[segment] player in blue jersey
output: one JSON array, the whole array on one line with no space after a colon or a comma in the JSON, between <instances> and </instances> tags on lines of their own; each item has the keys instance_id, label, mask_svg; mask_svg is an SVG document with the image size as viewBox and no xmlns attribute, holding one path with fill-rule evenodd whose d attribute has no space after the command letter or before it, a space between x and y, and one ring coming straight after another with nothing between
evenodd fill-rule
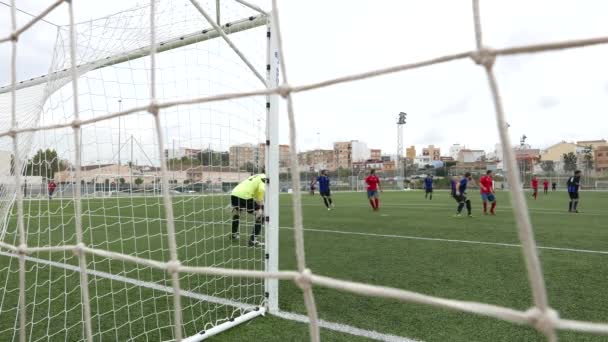
<instances>
[{"instance_id":1,"label":"player in blue jersey","mask_svg":"<svg viewBox=\"0 0 608 342\"><path fill-rule=\"evenodd\" d=\"M568 179L567 184L567 189L569 196L570 200L569 205L569 212L579 213L577 209L579 198L579 191L581 174L581 170L576 170L573 176Z\"/></svg>"},{"instance_id":2,"label":"player in blue jersey","mask_svg":"<svg viewBox=\"0 0 608 342\"><path fill-rule=\"evenodd\" d=\"M433 188L433 179L431 175L429 174L427 174L427 176L424 181L425 187L425 200L429 195L429 200L432 200Z\"/></svg>"},{"instance_id":3,"label":"player in blue jersey","mask_svg":"<svg viewBox=\"0 0 608 342\"><path fill-rule=\"evenodd\" d=\"M452 179L452 195L454 199L458 202L456 217L461 217L462 209L466 206L468 214L468 217L472 217L471 201L466 197L466 190L470 181L472 181L471 172L466 172L463 178L458 181Z\"/></svg>"},{"instance_id":4,"label":"player in blue jersey","mask_svg":"<svg viewBox=\"0 0 608 342\"><path fill-rule=\"evenodd\" d=\"M319 190L320 194L323 199L324 203L327 208L327 210L331 210L334 206L333 201L331 197L330 184L330 180L327 174L327 170L322 170L320 176L316 180L313 185L319 182Z\"/></svg>"},{"instance_id":5,"label":"player in blue jersey","mask_svg":"<svg viewBox=\"0 0 608 342\"><path fill-rule=\"evenodd\" d=\"M451 195L454 199L455 198L457 190L458 179L455 177L451 177L450 182L451 191Z\"/></svg>"}]
</instances>

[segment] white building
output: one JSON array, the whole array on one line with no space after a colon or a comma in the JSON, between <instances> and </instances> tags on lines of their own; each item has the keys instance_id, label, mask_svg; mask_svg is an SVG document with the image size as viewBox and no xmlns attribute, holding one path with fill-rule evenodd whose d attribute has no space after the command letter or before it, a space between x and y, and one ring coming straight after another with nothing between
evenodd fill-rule
<instances>
[{"instance_id":1,"label":"white building","mask_svg":"<svg viewBox=\"0 0 608 342\"><path fill-rule=\"evenodd\" d=\"M184 147L174 148L165 149L165 157L169 159L179 158L186 157L194 158L203 150L201 149L196 149Z\"/></svg>"},{"instance_id":2,"label":"white building","mask_svg":"<svg viewBox=\"0 0 608 342\"><path fill-rule=\"evenodd\" d=\"M364 161L370 159L371 154L370 150L365 142L358 141L354 139L351 143L352 162Z\"/></svg>"},{"instance_id":3,"label":"white building","mask_svg":"<svg viewBox=\"0 0 608 342\"><path fill-rule=\"evenodd\" d=\"M457 161L462 162L469 163L479 161L483 158L485 157L485 151L481 150L475 150L463 149L459 151Z\"/></svg>"},{"instance_id":4,"label":"white building","mask_svg":"<svg viewBox=\"0 0 608 342\"><path fill-rule=\"evenodd\" d=\"M414 163L419 165L417 166L419 167L423 167L428 164L431 164L432 162L432 158L431 156L427 156L419 155L414 158Z\"/></svg>"},{"instance_id":5,"label":"white building","mask_svg":"<svg viewBox=\"0 0 608 342\"><path fill-rule=\"evenodd\" d=\"M494 158L497 160L496 168L499 170L505 170L506 166L506 164L504 161L504 153L502 148L502 144L498 143L495 146Z\"/></svg>"},{"instance_id":6,"label":"white building","mask_svg":"<svg viewBox=\"0 0 608 342\"><path fill-rule=\"evenodd\" d=\"M455 161L456 159L457 161L459 152L463 149L465 149L465 146L463 145L457 144L453 144L449 149L449 156L451 156Z\"/></svg>"}]
</instances>

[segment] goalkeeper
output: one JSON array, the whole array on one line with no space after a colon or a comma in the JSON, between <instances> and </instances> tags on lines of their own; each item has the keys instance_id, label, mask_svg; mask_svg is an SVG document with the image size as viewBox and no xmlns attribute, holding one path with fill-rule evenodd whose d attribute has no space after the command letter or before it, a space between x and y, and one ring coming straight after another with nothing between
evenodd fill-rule
<instances>
[{"instance_id":1,"label":"goalkeeper","mask_svg":"<svg viewBox=\"0 0 608 342\"><path fill-rule=\"evenodd\" d=\"M245 211L255 216L254 229L248 243L250 247L260 247L264 244L258 240L262 227L263 217L265 186L266 177L265 174L257 174L251 176L238 184L231 193L231 203L233 215L232 220L232 239L236 241L239 237L240 212Z\"/></svg>"}]
</instances>

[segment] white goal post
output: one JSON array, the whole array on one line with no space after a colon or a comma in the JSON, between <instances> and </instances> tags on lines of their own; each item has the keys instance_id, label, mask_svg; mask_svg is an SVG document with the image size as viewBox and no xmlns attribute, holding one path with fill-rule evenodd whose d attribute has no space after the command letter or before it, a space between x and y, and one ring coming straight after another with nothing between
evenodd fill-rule
<instances>
[{"instance_id":1,"label":"white goal post","mask_svg":"<svg viewBox=\"0 0 608 342\"><path fill-rule=\"evenodd\" d=\"M0 195L1 235L0 244L0 287L4 293L22 292L12 300L0 297L0 324L0 334L16 340L56 339L75 340L96 338L200 341L269 311L278 311L278 279L236 275L197 273L196 269L216 268L252 272L278 272L278 95L268 94L255 98L246 97L208 103L196 99L277 87L278 57L271 14L243 1L214 1L174 0L153 2L100 19L59 27L49 74L0 87L1 130L20 129L16 146L11 136L0 136L0 153L18 157L10 178L23 185L23 176L44 175L45 180L58 182L55 197L23 202L20 186L5 187ZM265 218L261 239L265 247L248 247L246 239L230 241L230 190L251 173L266 173ZM48 291L49 297L77 304L69 309L39 296L46 284L38 278L65 285ZM242 212L239 222L241 235L253 235L254 217ZM22 245L39 251L24 259L10 247ZM155 103L180 103L147 112L149 102ZM170 266L177 263L192 270L173 274ZM88 250L75 259L68 245ZM34 303L50 301L45 315ZM16 223L22 220L28 228L27 239ZM15 265L37 265L31 272ZM40 236L51 233L47 242L40 244ZM126 142L131 143L131 150L125 158ZM235 161L227 159L235 147ZM138 260L133 268L125 260ZM76 45L71 46L73 26ZM23 329L2 330L21 325Z\"/></svg>"}]
</instances>

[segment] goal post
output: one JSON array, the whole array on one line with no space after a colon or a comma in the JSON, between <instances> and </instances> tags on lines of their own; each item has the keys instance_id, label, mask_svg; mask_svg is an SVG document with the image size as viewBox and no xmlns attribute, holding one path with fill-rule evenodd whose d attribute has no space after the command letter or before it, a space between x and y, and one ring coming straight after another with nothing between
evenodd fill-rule
<instances>
[{"instance_id":1,"label":"goal post","mask_svg":"<svg viewBox=\"0 0 608 342\"><path fill-rule=\"evenodd\" d=\"M280 189L279 166L279 110L278 112L279 99L277 94L267 96L267 142L266 140L267 147L266 170L268 178L266 197L265 201L268 205L267 212L268 220L266 220L266 258L267 262L266 267L267 271L272 272L278 272L279 258L279 195ZM267 78L267 88L276 88L279 83L279 65L280 61L274 29L274 24L272 12L267 23ZM279 312L278 295L279 288L277 279L266 278L265 281L266 292L268 300L268 308L270 312Z\"/></svg>"},{"instance_id":2,"label":"goal post","mask_svg":"<svg viewBox=\"0 0 608 342\"><path fill-rule=\"evenodd\" d=\"M166 341L176 339L178 329L188 342L203 340L265 313L278 310L278 280L259 277L183 272L178 273L181 326L175 326L174 289L170 272L153 267L158 263L170 263L167 223L163 200L163 176L168 180L179 263L184 267L208 267L252 271L278 271L278 161L278 95L239 98L209 103L186 103L189 99L277 87L278 57L271 16L244 1L216 2L209 8L197 8L198 0L156 1L156 45L150 46L150 4L75 25L77 40L75 62L70 59L69 27L59 27L50 70L47 75L20 82L15 86L19 119L20 139L18 154L22 164L12 167L29 177L44 177L43 192L51 179L57 183L55 197L23 202L28 248L46 249L28 256L25 265L36 265L26 270L25 307L26 339L87 340L83 327L90 323L93 339ZM248 237L255 234L255 216L242 212L238 221L241 240L231 240L231 189L251 174L265 172L267 176L263 229L259 239L266 243L263 248L248 245ZM4 246L19 245L20 233L16 227L15 194L24 189L22 185L3 188L0 194L2 222L0 241ZM23 287L19 280L18 254L2 249L0 253L0 289L9 294ZM150 103L150 50L155 50L156 100L185 102L160 110L161 136L155 130L153 114L131 109ZM23 315L14 297L1 297L0 302L0 334L15 333ZM81 203L84 246L98 252L88 254L85 268L74 266L76 258L67 246L76 245L74 230L77 202ZM10 113L12 86L0 87L0 114ZM72 100L78 97L81 140L77 147L74 138ZM83 301L79 292L82 272L88 275L89 304ZM11 137L0 137L0 150L11 156ZM72 92L71 63L75 63L79 93ZM12 128L10 121L0 117L2 132ZM91 320L79 314L90 304ZM78 173L75 158L77 154L82 162ZM159 166L166 158L167 174ZM139 259L134 265L120 258ZM44 279L61 286L50 288ZM120 253L121 257L109 257L110 253ZM221 19L220 27L210 20ZM48 301L44 307L34 304ZM70 309L61 303L72 303Z\"/></svg>"}]
</instances>

